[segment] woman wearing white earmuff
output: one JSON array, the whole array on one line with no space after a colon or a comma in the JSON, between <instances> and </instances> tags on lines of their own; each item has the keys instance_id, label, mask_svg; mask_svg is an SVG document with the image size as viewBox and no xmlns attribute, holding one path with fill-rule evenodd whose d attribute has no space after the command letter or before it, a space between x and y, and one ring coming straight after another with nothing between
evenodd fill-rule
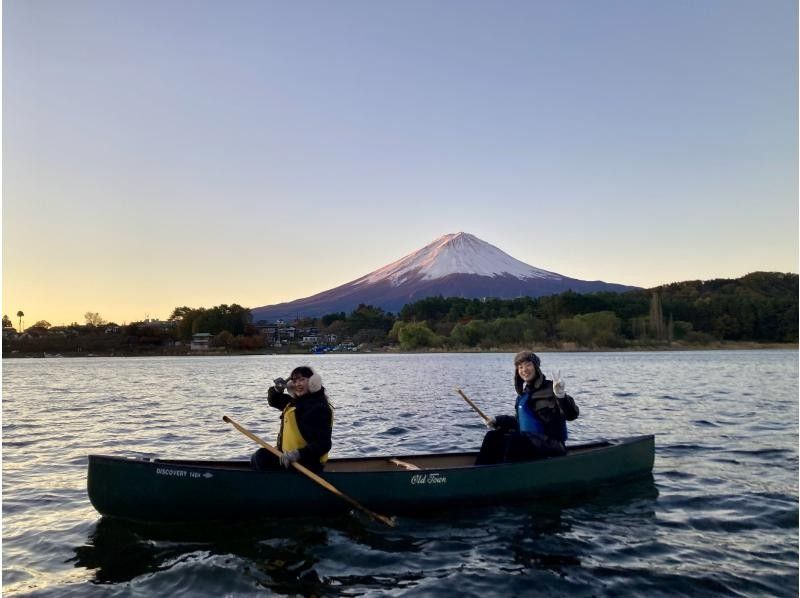
<instances>
[{"instance_id":1,"label":"woman wearing white earmuff","mask_svg":"<svg viewBox=\"0 0 800 598\"><path fill-rule=\"evenodd\" d=\"M322 471L332 445L331 440L333 417L333 411L322 383L320 375L307 366L299 366L292 371L288 381L278 377L268 391L268 402L272 407L281 410L281 425L276 445L283 453L279 459L262 447L251 456L251 463L255 469L274 469L280 466L289 468L293 462L298 462L313 471Z\"/></svg>"}]
</instances>

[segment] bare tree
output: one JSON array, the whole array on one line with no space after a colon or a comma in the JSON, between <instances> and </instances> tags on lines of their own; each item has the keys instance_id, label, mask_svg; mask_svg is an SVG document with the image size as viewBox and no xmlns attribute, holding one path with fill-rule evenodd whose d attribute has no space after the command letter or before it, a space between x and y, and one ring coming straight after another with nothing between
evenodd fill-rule
<instances>
[{"instance_id":1,"label":"bare tree","mask_svg":"<svg viewBox=\"0 0 800 598\"><path fill-rule=\"evenodd\" d=\"M100 315L98 312L86 312L84 315L85 320L87 325L92 326L103 326L106 322Z\"/></svg>"}]
</instances>

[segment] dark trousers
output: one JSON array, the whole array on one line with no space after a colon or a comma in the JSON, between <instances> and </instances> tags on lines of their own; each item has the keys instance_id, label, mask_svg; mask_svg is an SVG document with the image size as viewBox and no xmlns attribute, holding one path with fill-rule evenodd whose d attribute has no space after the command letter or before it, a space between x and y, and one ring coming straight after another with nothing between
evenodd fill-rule
<instances>
[{"instance_id":1,"label":"dark trousers","mask_svg":"<svg viewBox=\"0 0 800 598\"><path fill-rule=\"evenodd\" d=\"M479 465L525 461L555 456L560 456L567 453L563 443L540 434L513 431L491 430L485 436L475 464Z\"/></svg>"},{"instance_id":2,"label":"dark trousers","mask_svg":"<svg viewBox=\"0 0 800 598\"><path fill-rule=\"evenodd\" d=\"M278 457L264 448L259 448L251 457L250 461L253 468L257 470L271 470L282 469ZM301 459L299 463L317 474L323 470L323 464L316 462L308 462Z\"/></svg>"}]
</instances>

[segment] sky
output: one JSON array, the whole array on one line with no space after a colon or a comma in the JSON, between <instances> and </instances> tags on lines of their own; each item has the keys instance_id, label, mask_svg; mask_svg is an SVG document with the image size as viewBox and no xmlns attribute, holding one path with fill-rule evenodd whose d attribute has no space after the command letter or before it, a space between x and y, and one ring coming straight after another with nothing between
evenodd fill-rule
<instances>
[{"instance_id":1,"label":"sky","mask_svg":"<svg viewBox=\"0 0 800 598\"><path fill-rule=\"evenodd\" d=\"M413 252L445 233L469 232L530 265L571 277L649 287L686 280L738 277L755 270L798 272L798 8L793 0L707 0L668 2L588 0L341 2L246 0L3 0L2 286L4 314L25 313L24 324L83 322L86 311L118 323L168 317L176 306L209 307L223 303L257 307L304 297L346 283Z\"/></svg>"}]
</instances>

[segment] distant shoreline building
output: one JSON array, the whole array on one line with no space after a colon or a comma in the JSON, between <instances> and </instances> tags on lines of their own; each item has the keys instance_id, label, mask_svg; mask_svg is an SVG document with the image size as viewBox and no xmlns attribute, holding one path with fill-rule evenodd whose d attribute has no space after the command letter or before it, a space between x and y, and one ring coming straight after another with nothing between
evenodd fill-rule
<instances>
[{"instance_id":1,"label":"distant shoreline building","mask_svg":"<svg viewBox=\"0 0 800 598\"><path fill-rule=\"evenodd\" d=\"M192 337L190 345L190 351L208 351L210 348L211 340L213 335L209 333L194 333Z\"/></svg>"}]
</instances>

